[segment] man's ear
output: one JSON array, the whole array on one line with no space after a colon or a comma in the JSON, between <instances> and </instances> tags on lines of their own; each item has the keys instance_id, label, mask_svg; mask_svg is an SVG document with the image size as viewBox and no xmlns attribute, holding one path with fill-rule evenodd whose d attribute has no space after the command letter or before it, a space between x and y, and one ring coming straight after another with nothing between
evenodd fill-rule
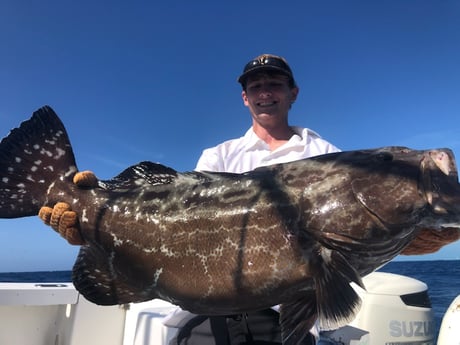
<instances>
[{"instance_id":1,"label":"man's ear","mask_svg":"<svg viewBox=\"0 0 460 345\"><path fill-rule=\"evenodd\" d=\"M291 104L295 102L297 98L299 92L299 88L297 87L295 87L291 89Z\"/></svg>"},{"instance_id":2,"label":"man's ear","mask_svg":"<svg viewBox=\"0 0 460 345\"><path fill-rule=\"evenodd\" d=\"M243 101L245 106L248 106L248 100L246 92L243 90L241 94Z\"/></svg>"}]
</instances>

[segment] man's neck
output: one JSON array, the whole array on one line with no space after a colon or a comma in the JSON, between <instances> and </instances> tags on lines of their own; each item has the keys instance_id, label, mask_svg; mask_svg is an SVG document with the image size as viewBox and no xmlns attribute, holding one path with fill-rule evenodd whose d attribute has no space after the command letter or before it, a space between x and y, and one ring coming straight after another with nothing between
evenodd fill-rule
<instances>
[{"instance_id":1,"label":"man's neck","mask_svg":"<svg viewBox=\"0 0 460 345\"><path fill-rule=\"evenodd\" d=\"M281 128L280 127L271 129L253 125L253 129L256 135L268 145L271 151L276 149L284 144L289 141L289 140L295 133L293 129L289 126L285 126Z\"/></svg>"}]
</instances>

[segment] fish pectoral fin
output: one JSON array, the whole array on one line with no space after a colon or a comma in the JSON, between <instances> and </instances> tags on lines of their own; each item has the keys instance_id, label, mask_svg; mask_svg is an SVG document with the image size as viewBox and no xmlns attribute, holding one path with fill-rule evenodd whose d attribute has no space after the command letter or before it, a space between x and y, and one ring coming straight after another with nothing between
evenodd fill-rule
<instances>
[{"instance_id":1,"label":"fish pectoral fin","mask_svg":"<svg viewBox=\"0 0 460 345\"><path fill-rule=\"evenodd\" d=\"M322 247L317 258L318 262L314 265L315 269L314 276L319 325L321 329L326 330L336 329L347 324L352 321L359 310L361 306L361 299L350 284L352 282L365 289L360 276L357 272L339 252Z\"/></svg>"},{"instance_id":2,"label":"fish pectoral fin","mask_svg":"<svg viewBox=\"0 0 460 345\"><path fill-rule=\"evenodd\" d=\"M280 305L280 322L282 339L283 345L292 345L303 344L306 338L312 336L309 331L315 323L317 316L316 297L313 290L304 297L292 303L284 303Z\"/></svg>"}]
</instances>

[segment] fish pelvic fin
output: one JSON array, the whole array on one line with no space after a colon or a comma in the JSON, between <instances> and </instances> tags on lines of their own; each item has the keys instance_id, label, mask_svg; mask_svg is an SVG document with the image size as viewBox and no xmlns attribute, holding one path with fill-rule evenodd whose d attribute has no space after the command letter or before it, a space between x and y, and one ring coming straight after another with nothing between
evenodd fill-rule
<instances>
[{"instance_id":1,"label":"fish pelvic fin","mask_svg":"<svg viewBox=\"0 0 460 345\"><path fill-rule=\"evenodd\" d=\"M37 215L40 207L45 204L50 186L57 181L71 182L73 176L77 170L74 156L67 133L61 121L53 110L48 105L36 111L29 120L23 122L19 127L12 130L9 135L1 140L0 145L0 218L13 218Z\"/></svg>"},{"instance_id":2,"label":"fish pelvic fin","mask_svg":"<svg viewBox=\"0 0 460 345\"><path fill-rule=\"evenodd\" d=\"M362 281L358 273L339 252L320 246L317 257L313 259L310 265L315 284L314 290L306 291L304 297L292 302L282 304L280 308L280 321L283 345L296 345L305 344L306 340L314 336L309 332L315 324L322 330L336 329L347 324L353 320L361 305L361 299L350 284L352 281L364 289Z\"/></svg>"},{"instance_id":3,"label":"fish pelvic fin","mask_svg":"<svg viewBox=\"0 0 460 345\"><path fill-rule=\"evenodd\" d=\"M290 303L284 303L280 305L280 319L281 333L283 345L295 345L306 344L305 340L312 336L309 331L315 323L317 317L316 298L314 291L305 294L305 297Z\"/></svg>"},{"instance_id":4,"label":"fish pelvic fin","mask_svg":"<svg viewBox=\"0 0 460 345\"><path fill-rule=\"evenodd\" d=\"M319 325L322 330L333 330L345 325L352 321L355 317L361 306L361 300L357 293L350 284L352 281L365 290L364 285L358 273L348 262L340 252L322 247L321 246L315 265L315 272L314 276L318 317L318 321Z\"/></svg>"}]
</instances>

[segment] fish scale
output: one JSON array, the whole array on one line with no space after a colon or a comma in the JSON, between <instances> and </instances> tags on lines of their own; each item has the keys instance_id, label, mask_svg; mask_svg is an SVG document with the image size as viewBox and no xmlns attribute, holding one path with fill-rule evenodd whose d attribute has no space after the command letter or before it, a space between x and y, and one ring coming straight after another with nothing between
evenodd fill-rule
<instances>
[{"instance_id":1,"label":"fish scale","mask_svg":"<svg viewBox=\"0 0 460 345\"><path fill-rule=\"evenodd\" d=\"M460 189L453 153L447 149L419 151L401 147L391 147L335 153L283 164L264 167L242 174L201 172L179 172L160 164L143 162L128 168L113 179L101 181L93 188L78 188L72 180L77 170L71 145L63 124L51 108L47 106L40 109L0 142L0 218L14 218L36 215L42 206L52 207L58 202L68 203L77 214L80 233L86 243L81 248L73 269L73 284L88 300L101 305L119 304L161 298L197 314L224 315L253 311L279 304L283 344L300 344L317 318L323 327L335 328L350 322L359 308L360 301L350 282L363 286L360 277L373 271L410 247L420 232L427 229L451 236L445 243L458 239L460 226ZM422 245L411 250L423 255Z\"/></svg>"}]
</instances>

